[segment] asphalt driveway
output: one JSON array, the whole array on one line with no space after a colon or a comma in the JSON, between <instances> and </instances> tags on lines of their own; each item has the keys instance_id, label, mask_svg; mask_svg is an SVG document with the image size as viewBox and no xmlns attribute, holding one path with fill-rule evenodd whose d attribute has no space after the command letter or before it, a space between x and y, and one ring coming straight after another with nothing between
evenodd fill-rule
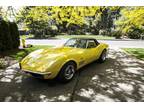
<instances>
[{"instance_id":1,"label":"asphalt driveway","mask_svg":"<svg viewBox=\"0 0 144 108\"><path fill-rule=\"evenodd\" d=\"M1 70L0 75L0 101L98 101L102 102L107 101L144 101L144 61L141 61L134 58L118 50L114 50L112 48L109 52L108 60L104 63L100 64L96 62L90 64L83 68L78 71L75 78L70 82L66 84L62 84L53 80L39 80L26 75L21 73L17 64L14 65L10 67L5 70Z\"/></svg>"}]
</instances>

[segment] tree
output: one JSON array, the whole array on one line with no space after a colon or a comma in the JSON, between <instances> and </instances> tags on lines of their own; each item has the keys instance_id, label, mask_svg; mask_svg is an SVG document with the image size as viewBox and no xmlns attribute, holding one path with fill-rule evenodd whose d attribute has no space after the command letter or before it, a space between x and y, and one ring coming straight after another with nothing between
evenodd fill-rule
<instances>
[{"instance_id":1,"label":"tree","mask_svg":"<svg viewBox=\"0 0 144 108\"><path fill-rule=\"evenodd\" d=\"M1 40L0 44L1 42L0 47L0 51L8 50L12 49L12 45L11 47L12 43L12 38L11 40L10 36L9 23L3 20L1 20L0 23L0 42Z\"/></svg>"},{"instance_id":2,"label":"tree","mask_svg":"<svg viewBox=\"0 0 144 108\"><path fill-rule=\"evenodd\" d=\"M25 23L30 30L37 31L45 31L46 28L50 28L52 26L57 26L58 30L60 30L66 32L70 26L72 26L76 25L80 27L80 26L84 25L85 21L85 16L88 16L95 15L95 14L98 9L98 7L76 7L68 6L50 7L42 6L39 6L35 7L25 7L20 11L18 16L17 17L17 21L19 22L21 21Z\"/></svg>"},{"instance_id":3,"label":"tree","mask_svg":"<svg viewBox=\"0 0 144 108\"><path fill-rule=\"evenodd\" d=\"M119 20L116 21L117 30L121 31L123 34L131 38L140 38L141 35L144 34L144 22L143 18L144 14L144 7L124 7L121 12L121 18L120 16Z\"/></svg>"},{"instance_id":4,"label":"tree","mask_svg":"<svg viewBox=\"0 0 144 108\"><path fill-rule=\"evenodd\" d=\"M99 7L95 6L96 7L89 7L85 6L77 7L69 6L66 6L62 7L53 7L52 11L53 10L55 12L56 12L54 16L55 19L57 23L58 28L62 28L61 27L64 29L62 30L66 32L70 30L71 31L72 29L77 30L83 28L86 24L86 18L93 16L95 16L95 15L98 11Z\"/></svg>"},{"instance_id":5,"label":"tree","mask_svg":"<svg viewBox=\"0 0 144 108\"><path fill-rule=\"evenodd\" d=\"M34 6L32 7L25 7L21 9L17 17L17 21L18 23L22 23L26 25L27 27L31 32L31 33L35 34L35 37L41 37L41 38L45 36L45 33L49 33L45 31L51 29L54 29L50 27L53 27L49 25L51 25L51 16L49 14L49 7L43 6L38 6L34 7Z\"/></svg>"},{"instance_id":6,"label":"tree","mask_svg":"<svg viewBox=\"0 0 144 108\"><path fill-rule=\"evenodd\" d=\"M9 50L18 48L19 46L19 42L20 44L19 39L19 34L18 29L16 23L3 20L0 20L0 52Z\"/></svg>"},{"instance_id":7,"label":"tree","mask_svg":"<svg viewBox=\"0 0 144 108\"><path fill-rule=\"evenodd\" d=\"M25 7L20 11L18 16L17 17L18 21L21 21L25 23L25 25L34 33L36 37L38 33L38 37L43 36L41 35L45 36L45 34L53 34L59 33L78 34L84 34L87 32L89 32L93 34L99 34L100 29L101 30L110 31L113 26L112 10L113 11L117 10L120 8L118 7L109 7L89 6L78 6L80 7L72 6L39 6L35 7ZM53 26L55 28L57 28L57 30L53 30Z\"/></svg>"},{"instance_id":8,"label":"tree","mask_svg":"<svg viewBox=\"0 0 144 108\"><path fill-rule=\"evenodd\" d=\"M19 39L19 33L17 25L15 22L9 22L9 23L10 37L12 41L12 48L14 48L14 49L19 47L20 43L20 39L19 41L20 37Z\"/></svg>"}]
</instances>

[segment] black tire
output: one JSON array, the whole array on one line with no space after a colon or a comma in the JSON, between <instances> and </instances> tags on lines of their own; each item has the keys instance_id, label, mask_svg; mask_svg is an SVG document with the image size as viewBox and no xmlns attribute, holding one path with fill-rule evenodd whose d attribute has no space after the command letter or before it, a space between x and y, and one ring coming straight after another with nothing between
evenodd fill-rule
<instances>
[{"instance_id":1,"label":"black tire","mask_svg":"<svg viewBox=\"0 0 144 108\"><path fill-rule=\"evenodd\" d=\"M102 63L106 61L107 51L105 50L103 50L98 60L100 64L101 63Z\"/></svg>"},{"instance_id":2,"label":"black tire","mask_svg":"<svg viewBox=\"0 0 144 108\"><path fill-rule=\"evenodd\" d=\"M76 64L72 62L69 62L65 64L60 71L57 77L57 79L61 82L65 83L68 82L73 79L74 76L76 71Z\"/></svg>"}]
</instances>

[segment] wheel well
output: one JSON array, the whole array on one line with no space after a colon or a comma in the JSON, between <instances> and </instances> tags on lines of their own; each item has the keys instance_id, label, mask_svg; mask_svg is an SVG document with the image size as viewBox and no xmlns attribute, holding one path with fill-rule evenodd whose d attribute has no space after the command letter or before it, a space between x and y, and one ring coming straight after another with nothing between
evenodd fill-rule
<instances>
[{"instance_id":1,"label":"wheel well","mask_svg":"<svg viewBox=\"0 0 144 108\"><path fill-rule=\"evenodd\" d=\"M101 55L104 51L107 52L107 50L108 49L104 48L101 53Z\"/></svg>"},{"instance_id":2,"label":"wheel well","mask_svg":"<svg viewBox=\"0 0 144 108\"><path fill-rule=\"evenodd\" d=\"M70 60L68 61L64 64L63 64L56 77L60 74L60 72L62 69L67 63L71 63L71 62L75 64L77 70L77 64L74 60Z\"/></svg>"},{"instance_id":3,"label":"wheel well","mask_svg":"<svg viewBox=\"0 0 144 108\"><path fill-rule=\"evenodd\" d=\"M103 51L107 51L106 47Z\"/></svg>"},{"instance_id":4,"label":"wheel well","mask_svg":"<svg viewBox=\"0 0 144 108\"><path fill-rule=\"evenodd\" d=\"M65 63L66 64L71 62L75 64L77 70L77 63L73 60L71 60Z\"/></svg>"},{"instance_id":5,"label":"wheel well","mask_svg":"<svg viewBox=\"0 0 144 108\"><path fill-rule=\"evenodd\" d=\"M100 55L101 56L104 51L107 51L106 47L105 49L103 49Z\"/></svg>"}]
</instances>

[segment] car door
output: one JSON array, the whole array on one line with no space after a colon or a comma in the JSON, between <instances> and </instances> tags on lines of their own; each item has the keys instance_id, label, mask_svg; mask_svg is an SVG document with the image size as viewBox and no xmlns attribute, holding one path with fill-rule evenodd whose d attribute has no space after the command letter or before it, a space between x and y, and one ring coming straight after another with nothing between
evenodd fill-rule
<instances>
[{"instance_id":1,"label":"car door","mask_svg":"<svg viewBox=\"0 0 144 108\"><path fill-rule=\"evenodd\" d=\"M92 40L87 40L87 48L85 52L85 58L87 62L87 64L97 59L98 59L99 49L99 45L95 43L95 40L91 39Z\"/></svg>"},{"instance_id":2,"label":"car door","mask_svg":"<svg viewBox=\"0 0 144 108\"><path fill-rule=\"evenodd\" d=\"M99 44L94 48L92 48L92 61L99 59L99 57L101 53L101 45Z\"/></svg>"}]
</instances>

